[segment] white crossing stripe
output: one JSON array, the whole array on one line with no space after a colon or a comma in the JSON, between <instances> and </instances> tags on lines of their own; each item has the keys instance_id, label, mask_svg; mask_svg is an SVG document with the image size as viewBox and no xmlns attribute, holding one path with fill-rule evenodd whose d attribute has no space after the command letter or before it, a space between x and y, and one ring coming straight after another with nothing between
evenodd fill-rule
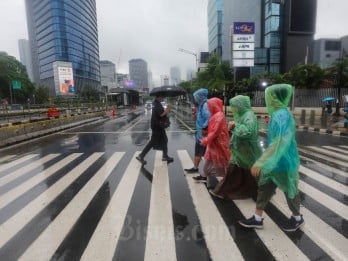
<instances>
[{"instance_id":1,"label":"white crossing stripe","mask_svg":"<svg viewBox=\"0 0 348 261\"><path fill-rule=\"evenodd\" d=\"M331 176L335 175L339 175L343 177L348 178L348 173L339 169L335 168L317 161L313 159L304 156L300 156L302 160L303 159L309 161L313 163L319 167L323 169L328 171L328 175L329 173Z\"/></svg>"},{"instance_id":2,"label":"white crossing stripe","mask_svg":"<svg viewBox=\"0 0 348 261\"><path fill-rule=\"evenodd\" d=\"M0 226L0 250L5 243L9 240L25 226L38 213L57 197L72 183L88 168L99 158L105 153L97 152L88 157L87 159L73 169L58 181L41 194Z\"/></svg>"},{"instance_id":3,"label":"white crossing stripe","mask_svg":"<svg viewBox=\"0 0 348 261\"><path fill-rule=\"evenodd\" d=\"M9 183L17 178L22 176L39 167L41 167L41 170L43 170L43 166L42 165L55 158L59 156L59 154L49 154L44 157L37 160L14 171L10 174L5 176L2 178L0 178L0 186L2 186Z\"/></svg>"},{"instance_id":4,"label":"white crossing stripe","mask_svg":"<svg viewBox=\"0 0 348 261\"><path fill-rule=\"evenodd\" d=\"M155 155L155 161L151 192L151 197L148 221L146 244L144 260L147 261L160 260L177 261L174 237L174 228L170 195L168 171L167 161L161 161L161 152L157 151Z\"/></svg>"},{"instance_id":5,"label":"white crossing stripe","mask_svg":"<svg viewBox=\"0 0 348 261\"><path fill-rule=\"evenodd\" d=\"M299 169L299 171L308 176L325 185L339 192L348 196L348 188L347 186L337 182L325 176L321 175L314 171L301 165Z\"/></svg>"},{"instance_id":6,"label":"white crossing stripe","mask_svg":"<svg viewBox=\"0 0 348 261\"><path fill-rule=\"evenodd\" d=\"M14 157L15 159L16 155L7 155L0 158L0 164L2 164L6 162L11 161Z\"/></svg>"},{"instance_id":7,"label":"white crossing stripe","mask_svg":"<svg viewBox=\"0 0 348 261\"><path fill-rule=\"evenodd\" d=\"M344 219L348 216L348 207L342 203L336 200L324 193L310 185L300 180L299 183L299 190L306 194L310 196L321 204L325 206L340 216Z\"/></svg>"},{"instance_id":8,"label":"white crossing stripe","mask_svg":"<svg viewBox=\"0 0 348 261\"><path fill-rule=\"evenodd\" d=\"M321 146L324 148L335 151L339 153L345 154L348 158L348 151L346 150L331 146Z\"/></svg>"},{"instance_id":9,"label":"white crossing stripe","mask_svg":"<svg viewBox=\"0 0 348 261\"><path fill-rule=\"evenodd\" d=\"M321 153L325 155L331 156L337 159L343 160L347 162L347 157L346 155L342 155L335 152L330 151L325 149L323 149L319 147L311 146L306 147L309 148L311 150Z\"/></svg>"},{"instance_id":10,"label":"white crossing stripe","mask_svg":"<svg viewBox=\"0 0 348 261\"><path fill-rule=\"evenodd\" d=\"M3 164L5 165L0 165L0 172L7 170L13 167L26 161L36 157L39 155L37 154L30 154L28 155L27 155L23 157L13 161L9 163Z\"/></svg>"},{"instance_id":11,"label":"white crossing stripe","mask_svg":"<svg viewBox=\"0 0 348 261\"><path fill-rule=\"evenodd\" d=\"M276 260L310 260L302 252L288 237L272 220L266 213L263 213L264 221L264 229L257 229L255 230L257 234L265 245L270 251ZM246 218L253 215L255 211L255 202L249 198L244 200L234 200L234 202ZM232 258L228 260L233 260Z\"/></svg>"},{"instance_id":12,"label":"white crossing stripe","mask_svg":"<svg viewBox=\"0 0 348 261\"><path fill-rule=\"evenodd\" d=\"M72 161L78 157L82 155L82 153L73 153L67 157L48 168L44 170L30 179L16 187L10 190L3 194L0 198L0 210L12 201L19 197L23 194L32 189L33 187L54 174L56 172L64 166Z\"/></svg>"},{"instance_id":13,"label":"white crossing stripe","mask_svg":"<svg viewBox=\"0 0 348 261\"><path fill-rule=\"evenodd\" d=\"M43 261L50 260L54 253L82 213L85 210L89 203L109 176L124 154L123 152L115 152L99 170L75 196L69 203L32 244L23 254L19 259L25 261L25 260L32 261L30 260Z\"/></svg>"},{"instance_id":14,"label":"white crossing stripe","mask_svg":"<svg viewBox=\"0 0 348 261\"><path fill-rule=\"evenodd\" d=\"M90 261L88 260L101 261L112 260L123 226L131 200L141 166L141 164L136 160L134 155L114 193L105 211L86 248L80 260Z\"/></svg>"},{"instance_id":15,"label":"white crossing stripe","mask_svg":"<svg viewBox=\"0 0 348 261\"><path fill-rule=\"evenodd\" d=\"M316 157L317 158L318 158L328 161L326 160L330 160L333 163L346 167L348 167L348 163L345 161L338 160L333 158L328 158L328 157L323 155L323 154L316 153L312 151L308 151L300 148L298 148L299 151L303 153L309 154Z\"/></svg>"},{"instance_id":16,"label":"white crossing stripe","mask_svg":"<svg viewBox=\"0 0 348 261\"><path fill-rule=\"evenodd\" d=\"M227 227L226 224L222 218L219 211L211 198L206 188L203 184L198 184L193 180L191 176L187 175L186 178L189 187L193 202L196 207L196 211L204 234L204 238L212 260L244 260ZM178 150L177 152L182 166L188 166L194 164L186 150Z\"/></svg>"},{"instance_id":17,"label":"white crossing stripe","mask_svg":"<svg viewBox=\"0 0 348 261\"><path fill-rule=\"evenodd\" d=\"M348 146L342 145L338 146L346 149L348 149Z\"/></svg>"},{"instance_id":18,"label":"white crossing stripe","mask_svg":"<svg viewBox=\"0 0 348 261\"><path fill-rule=\"evenodd\" d=\"M305 225L300 229L310 238L321 248L330 256L335 260L345 260L348 255L348 240L343 236L323 221L310 211L304 207L301 207L300 211L303 216L305 221ZM285 195L278 188L276 192L271 201L284 215L290 217L291 212L288 208L286 201Z\"/></svg>"}]
</instances>

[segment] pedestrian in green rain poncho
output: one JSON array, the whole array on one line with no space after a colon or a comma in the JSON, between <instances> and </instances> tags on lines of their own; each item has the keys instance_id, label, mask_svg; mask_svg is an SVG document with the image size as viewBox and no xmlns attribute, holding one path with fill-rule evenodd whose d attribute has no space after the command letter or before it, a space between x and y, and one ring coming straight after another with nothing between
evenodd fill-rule
<instances>
[{"instance_id":1,"label":"pedestrian in green rain poncho","mask_svg":"<svg viewBox=\"0 0 348 261\"><path fill-rule=\"evenodd\" d=\"M299 172L298 174L299 164L299 158L295 136L296 132L295 120L287 108L293 92L293 86L286 84L276 84L265 89L265 97L267 109L270 116L270 120L268 128L268 146L259 159L254 164L251 169L252 176L258 177L258 183L259 187L256 204L256 208L254 216L248 219L239 221L240 225L250 228L263 228L263 222L262 214L264 209L274 194L277 187L285 193L288 205L292 213L288 223L284 225L283 230L288 231L294 231L301 227L304 223L303 217L300 213L300 198L298 190Z\"/></svg>"},{"instance_id":2,"label":"pedestrian in green rain poncho","mask_svg":"<svg viewBox=\"0 0 348 261\"><path fill-rule=\"evenodd\" d=\"M251 197L256 198L257 192L257 186L256 179L251 174L250 169L255 162L260 156L263 153L259 143L258 124L257 118L251 108L250 99L248 96L238 95L230 100L230 106L234 121L229 122L229 128L232 132L230 143L231 156L229 166L226 175L217 185L214 190L210 190L210 193L215 196L220 198L239 199L249 198Z\"/></svg>"}]
</instances>

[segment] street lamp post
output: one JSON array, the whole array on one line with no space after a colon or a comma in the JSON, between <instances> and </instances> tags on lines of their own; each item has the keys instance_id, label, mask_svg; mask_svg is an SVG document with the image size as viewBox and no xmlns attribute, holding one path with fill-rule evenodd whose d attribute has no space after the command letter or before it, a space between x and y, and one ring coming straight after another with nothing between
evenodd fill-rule
<instances>
[{"instance_id":1,"label":"street lamp post","mask_svg":"<svg viewBox=\"0 0 348 261\"><path fill-rule=\"evenodd\" d=\"M178 51L182 52L195 56L196 69L197 71L198 64L198 60L197 53L195 53L191 51L186 50L182 48L179 48Z\"/></svg>"}]
</instances>

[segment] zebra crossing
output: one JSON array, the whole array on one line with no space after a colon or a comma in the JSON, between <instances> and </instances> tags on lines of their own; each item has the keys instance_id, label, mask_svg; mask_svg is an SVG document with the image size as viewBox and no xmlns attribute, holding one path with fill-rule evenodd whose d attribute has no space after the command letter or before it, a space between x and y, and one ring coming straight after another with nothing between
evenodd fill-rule
<instances>
[{"instance_id":1,"label":"zebra crossing","mask_svg":"<svg viewBox=\"0 0 348 261\"><path fill-rule=\"evenodd\" d=\"M253 260L257 257L269 260L348 260L348 228L347 224L348 210L348 155L347 146L342 145L338 147L327 146L317 147L311 146L299 147L301 160L299 188L302 200L301 211L307 224L300 230L294 233L285 233L280 229L281 221L290 216L284 195L278 190L265 214L264 230L247 230L240 227L236 221L243 217L249 217L254 211L255 203L252 199L228 201L212 198L205 185L195 183L190 174L185 175L183 168L192 165L192 160L187 150L177 150L174 156L175 162L168 165L161 160L161 152L156 152L152 162L143 169L135 157L140 152L113 152L73 153L67 154L55 153L44 155L30 154L19 157L11 155L0 158L0 260L186 260L187 256L195 259L202 258L209 260ZM178 206L188 205L193 214L187 215ZM132 256L135 248L139 253L136 257ZM187 246L195 249L191 254ZM148 185L144 187L146 178Z\"/></svg>"}]
</instances>

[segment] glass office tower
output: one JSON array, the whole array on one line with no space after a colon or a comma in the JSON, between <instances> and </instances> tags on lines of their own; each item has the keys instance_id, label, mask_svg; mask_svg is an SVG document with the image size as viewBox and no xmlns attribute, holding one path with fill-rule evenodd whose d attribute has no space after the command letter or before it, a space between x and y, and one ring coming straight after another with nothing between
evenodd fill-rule
<instances>
[{"instance_id":1,"label":"glass office tower","mask_svg":"<svg viewBox=\"0 0 348 261\"><path fill-rule=\"evenodd\" d=\"M99 53L96 6L96 0L26 0L26 4L29 40L31 47L34 78L36 83L43 84L50 87L50 95L59 95L56 91L55 83L54 62L70 62L72 65L75 89L76 95L84 86L88 85L100 88L100 76Z\"/></svg>"}]
</instances>

